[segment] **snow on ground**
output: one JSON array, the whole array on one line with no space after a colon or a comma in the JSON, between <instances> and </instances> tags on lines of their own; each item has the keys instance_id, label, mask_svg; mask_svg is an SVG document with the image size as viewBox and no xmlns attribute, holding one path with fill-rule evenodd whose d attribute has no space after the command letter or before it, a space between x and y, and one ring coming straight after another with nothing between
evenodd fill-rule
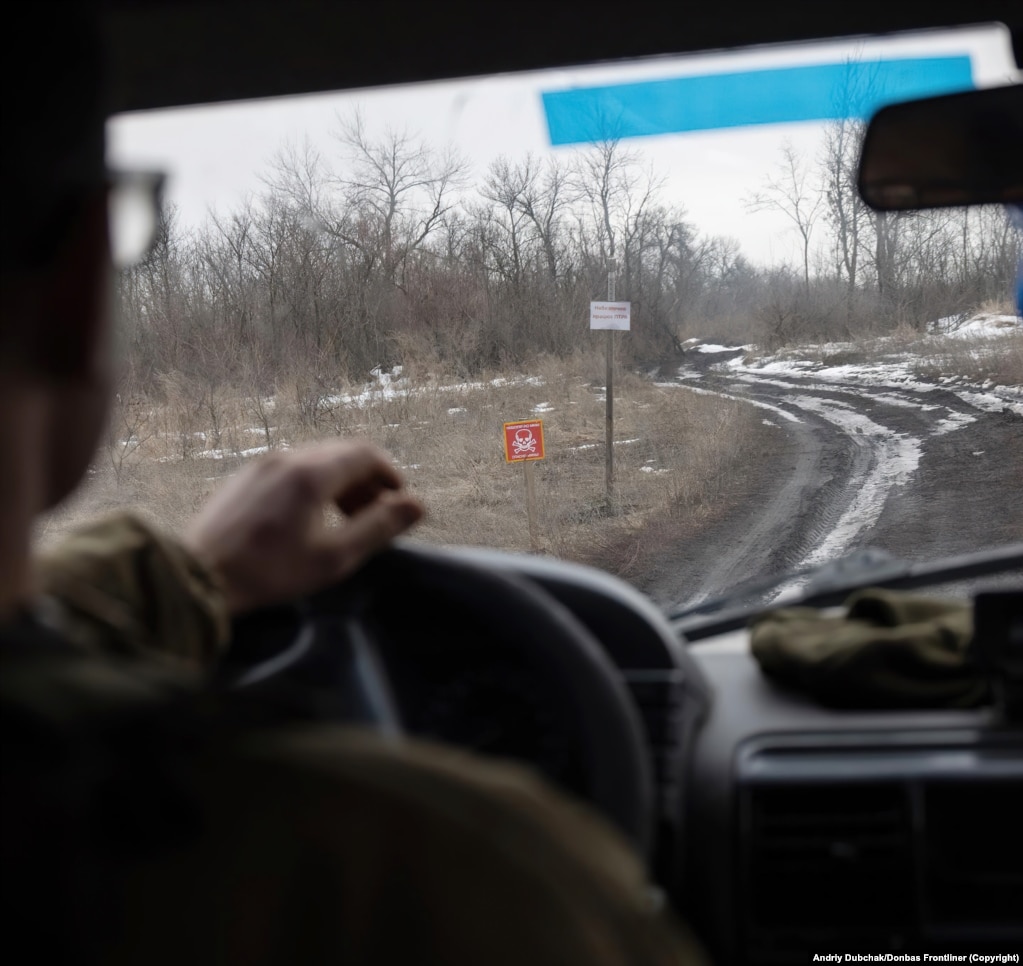
<instances>
[{"instance_id":1,"label":"snow on ground","mask_svg":"<svg viewBox=\"0 0 1023 966\"><path fill-rule=\"evenodd\" d=\"M731 347L714 344L700 344L695 346L696 350L702 353L709 353L732 352L736 351L735 347Z\"/></svg>"},{"instance_id":2,"label":"snow on ground","mask_svg":"<svg viewBox=\"0 0 1023 966\"><path fill-rule=\"evenodd\" d=\"M1019 316L987 314L980 314L972 317L958 316L946 317L930 323L926 329L930 333L955 338L988 338L1017 329L1023 328L1023 321Z\"/></svg>"},{"instance_id":3,"label":"snow on ground","mask_svg":"<svg viewBox=\"0 0 1023 966\"><path fill-rule=\"evenodd\" d=\"M921 411L937 411L932 435L951 433L975 422L979 416L936 403L927 394L940 387L977 410L999 412L1007 410L1023 415L1023 386L984 384L967 385L965 380L950 376L930 381L916 374L923 357L900 348L872 362L827 364L824 360L856 357L865 348L848 343L789 349L773 355L753 359L754 347L743 347L744 353L712 362L710 371L729 375L736 388L773 386L787 391L779 400L785 409L751 397L707 389L693 384L704 374L688 366L678 370L677 383L692 392L722 396L767 409L792 422L802 421L795 413L813 414L832 423L852 440L860 453L857 478L851 481L852 500L799 567L811 567L841 556L853 545L859 533L877 523L891 489L906 484L919 467L924 440L877 423L847 401L853 392L859 400ZM943 338L979 342L1018 330L1023 335L1023 321L1010 316L984 315L940 320L929 327L926 349L940 351ZM788 599L806 582L800 577L777 589L775 600ZM687 347L710 353L726 352L727 346L699 345ZM883 349L886 340L878 340L878 347Z\"/></svg>"},{"instance_id":4,"label":"snow on ground","mask_svg":"<svg viewBox=\"0 0 1023 966\"><path fill-rule=\"evenodd\" d=\"M264 445L237 451L232 450L214 449L206 450L192 454L194 459L204 459L219 460L240 457L250 457L263 454L269 451L269 447ZM163 463L179 462L183 459L180 455L156 457L154 462ZM285 442L276 447L281 450L285 450L289 448Z\"/></svg>"},{"instance_id":5,"label":"snow on ground","mask_svg":"<svg viewBox=\"0 0 1023 966\"><path fill-rule=\"evenodd\" d=\"M691 338L682 343L688 350L707 354L742 353L735 358L718 362L714 368L726 368L740 381L755 381L793 390L792 376L813 382L801 381L800 390L824 392L837 383L923 393L936 386L913 375L913 363L918 359L910 353L894 354L874 363L828 365L806 357L812 355L819 359L857 351L853 343L837 343L809 348L799 357L791 349L783 354L744 361L756 346L726 346ZM371 380L359 391L326 395L321 399L324 405L358 407L433 392L465 394L490 387L521 386L543 387L544 377L525 375L495 378L488 382L468 381L412 386L398 365L388 371L379 366L370 371ZM980 339L1001 336L1013 330L1023 331L1023 321L1013 316L987 314L966 318L955 316L938 320L927 327L933 338ZM942 379L941 385L978 410L997 412L1007 409L1023 416L1023 387L987 386L958 387L954 380ZM657 385L746 402L763 409L788 422L801 423L799 416L772 404L723 392L698 388L688 383L705 378L703 372L691 367L681 367L676 375L679 381ZM890 392L863 393L865 397L890 405L929 409L937 408L932 404L914 401ZM215 460L231 456L254 456L266 451L267 447L259 446L233 452L212 448L196 455ZM939 423L938 434L951 432L971 423L975 417L950 411L948 417ZM550 402L539 402L532 407L535 415L554 411ZM446 411L452 416L467 412L465 406L452 406ZM271 397L261 401L268 412L273 410L276 401ZM264 436L266 430L254 426L243 432ZM828 404L833 408L848 405L832 399ZM599 402L604 400L603 386L595 394ZM138 441L127 439L121 445L129 447ZM206 441L206 433L195 433L196 438ZM596 444L573 447L575 449L595 448ZM636 441L621 440L618 446ZM766 425L778 425L765 418Z\"/></svg>"},{"instance_id":6,"label":"snow on ground","mask_svg":"<svg viewBox=\"0 0 1023 966\"><path fill-rule=\"evenodd\" d=\"M372 382L366 384L361 391L350 393L337 393L324 396L323 403L332 406L340 405L361 407L383 401L421 395L434 392L465 393L482 390L490 386L496 388L520 385L539 387L545 384L543 377L535 376L497 377L486 383L478 381L469 381L450 383L439 383L427 386L413 386L401 374L401 367L397 366L389 373L378 368L371 370Z\"/></svg>"},{"instance_id":7,"label":"snow on ground","mask_svg":"<svg viewBox=\"0 0 1023 966\"><path fill-rule=\"evenodd\" d=\"M697 394L716 396L753 405L771 412L788 421L797 423L802 422L799 418L783 409L761 401L737 396L733 394L699 388L683 383L671 382L673 383L656 383L657 387L676 389L681 388Z\"/></svg>"},{"instance_id":8,"label":"snow on ground","mask_svg":"<svg viewBox=\"0 0 1023 966\"><path fill-rule=\"evenodd\" d=\"M195 454L197 458L218 460L226 458L237 457L250 457L263 454L269 451L269 447L264 445L237 451L227 451L220 449L207 450L197 454ZM280 449L286 449L287 445L281 445Z\"/></svg>"},{"instance_id":9,"label":"snow on ground","mask_svg":"<svg viewBox=\"0 0 1023 966\"><path fill-rule=\"evenodd\" d=\"M933 435L942 435L962 428L976 421L976 417L969 414L949 411L949 415L945 418L939 421Z\"/></svg>"},{"instance_id":10,"label":"snow on ground","mask_svg":"<svg viewBox=\"0 0 1023 966\"><path fill-rule=\"evenodd\" d=\"M787 397L785 401L821 416L855 438L865 437L874 452L872 463L865 476L858 483L856 497L834 527L800 566L811 566L839 556L846 551L859 532L872 526L881 515L889 488L906 483L917 468L921 454L921 440L910 436L899 434L857 412L835 406L835 401L800 394Z\"/></svg>"},{"instance_id":11,"label":"snow on ground","mask_svg":"<svg viewBox=\"0 0 1023 966\"><path fill-rule=\"evenodd\" d=\"M919 378L913 370L920 357L907 351L873 362L835 364L831 365L804 357L811 352L809 347L803 357L795 356L793 350L747 362L741 355L721 364L737 375L749 374L764 382L765 375L784 377L812 377L822 383L837 383L879 387L923 393L932 391L938 384ZM977 392L972 388L959 388L955 379L945 378L939 383L969 405L987 411L999 412L1005 409L1023 416L1023 386L989 386L986 392ZM1023 333L1023 323L1011 316L982 315L964 321L952 332L941 330L946 337L979 339L998 337L1017 330ZM849 351L848 343L818 346L811 350L819 359Z\"/></svg>"},{"instance_id":12,"label":"snow on ground","mask_svg":"<svg viewBox=\"0 0 1023 966\"><path fill-rule=\"evenodd\" d=\"M993 393L981 393L962 391L955 391L958 397L976 408L990 412L1001 412L1005 407L1018 414L1023 416L1023 391L1016 390L1021 399L1020 403L1007 402L1001 395Z\"/></svg>"},{"instance_id":13,"label":"snow on ground","mask_svg":"<svg viewBox=\"0 0 1023 966\"><path fill-rule=\"evenodd\" d=\"M350 393L336 393L322 396L323 405L359 408L389 400L401 399L433 392L469 393L491 387L518 386L542 387L545 383L544 377L532 376L498 377L487 382L470 381L424 386L412 386L404 376L402 366L395 366L389 372L377 366L369 372L372 379L361 391ZM251 457L267 452L268 447L264 445L235 451L216 448L208 449L194 454L195 458L218 460L235 457ZM554 407L548 402L540 402L534 407L533 413L541 414L554 411ZM121 447L128 448L139 445L138 439L131 437L120 442ZM452 415L468 412L465 406L448 407L447 414ZM265 436L266 430L260 427L244 428L243 432ZM276 404L272 396L261 401L267 411L272 411ZM180 456L157 457L157 462L175 462L180 460ZM205 442L208 436L201 431L190 435ZM400 423L389 423L388 428L397 428ZM160 436L176 437L176 433L167 433Z\"/></svg>"}]
</instances>

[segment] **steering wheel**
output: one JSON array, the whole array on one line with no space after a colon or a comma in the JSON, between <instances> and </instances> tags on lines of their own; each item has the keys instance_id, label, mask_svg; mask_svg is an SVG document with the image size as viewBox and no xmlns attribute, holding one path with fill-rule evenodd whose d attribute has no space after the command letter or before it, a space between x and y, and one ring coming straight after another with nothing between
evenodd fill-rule
<instances>
[{"instance_id":1,"label":"steering wheel","mask_svg":"<svg viewBox=\"0 0 1023 966\"><path fill-rule=\"evenodd\" d=\"M302 601L282 625L294 636L290 647L228 679L232 687L249 688L269 682L291 684L317 706L302 713L372 728L397 741L403 737L401 721L379 645L380 616L402 606L402 598L413 589L430 597L434 624L424 628L423 637L443 635L455 620L469 618L546 680L576 727L579 747L573 749L581 777L581 794L628 837L644 861L649 857L653 824L653 787L649 755L637 711L610 658L588 629L564 606L526 577L466 563L452 553L402 542L375 556L354 578ZM265 615L253 615L235 623L234 654L245 654L248 637L268 633ZM415 640L401 645L415 648Z\"/></svg>"}]
</instances>

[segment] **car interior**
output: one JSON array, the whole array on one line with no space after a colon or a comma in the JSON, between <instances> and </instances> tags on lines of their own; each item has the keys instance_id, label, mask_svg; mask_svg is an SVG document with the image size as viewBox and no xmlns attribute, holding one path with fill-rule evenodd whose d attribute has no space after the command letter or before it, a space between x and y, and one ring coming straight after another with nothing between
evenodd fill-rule
<instances>
[{"instance_id":1,"label":"car interior","mask_svg":"<svg viewBox=\"0 0 1023 966\"><path fill-rule=\"evenodd\" d=\"M676 913L693 927L715 963L803 963L809 950L1001 954L1023 950L1023 584L974 594L974 654L990 678L994 701L981 709L837 708L768 680L750 653L749 606L727 603L669 617L635 588L601 571L543 556L471 547L430 548L411 537L381 555L343 587L236 622L236 647L218 674L221 687L256 688L276 675L290 674L323 696L322 713L388 733L418 735L529 764L600 811L631 840ZM1016 61L1023 69L1023 4L991 2L769 4L732 0L712 5L630 4L627 8L501 7L445 2L430 4L191 2L109 2L103 7L111 113L802 41L1002 21L1013 33ZM869 129L860 190L878 209L1023 201L1022 105L1019 86L997 93L974 91L949 102L895 105ZM944 584L1023 568L1023 544L996 553L917 566L865 557L814 576L800 603L832 608L863 586L937 594ZM953 173L918 162L949 153L986 111L992 166L965 158Z\"/></svg>"}]
</instances>

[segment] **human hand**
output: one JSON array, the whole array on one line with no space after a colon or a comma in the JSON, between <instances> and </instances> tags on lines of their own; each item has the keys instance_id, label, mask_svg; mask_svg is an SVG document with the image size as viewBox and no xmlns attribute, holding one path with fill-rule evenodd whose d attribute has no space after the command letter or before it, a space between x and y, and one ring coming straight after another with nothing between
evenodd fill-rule
<instances>
[{"instance_id":1,"label":"human hand","mask_svg":"<svg viewBox=\"0 0 1023 966\"><path fill-rule=\"evenodd\" d=\"M184 541L189 550L218 576L225 590L228 608L234 614L307 595L351 575L363 562L422 517L422 506L402 489L403 481L385 453L371 444L359 441L339 441L303 449L271 454L251 463L219 490L186 530ZM326 526L324 511L330 506L337 506L348 518L337 528Z\"/></svg>"}]
</instances>

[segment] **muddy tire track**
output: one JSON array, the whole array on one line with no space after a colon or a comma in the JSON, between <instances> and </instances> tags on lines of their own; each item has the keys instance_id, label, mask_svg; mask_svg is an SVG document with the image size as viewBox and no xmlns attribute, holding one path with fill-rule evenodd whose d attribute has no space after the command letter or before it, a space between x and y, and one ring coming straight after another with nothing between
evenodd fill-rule
<instances>
[{"instance_id":1,"label":"muddy tire track","mask_svg":"<svg viewBox=\"0 0 1023 966\"><path fill-rule=\"evenodd\" d=\"M812 375L770 375L716 366L679 374L677 390L717 394L760 407L772 442L765 458L750 466L744 499L720 519L689 538L655 564L641 588L669 610L689 606L751 580L822 562L863 547L876 547L907 560L924 561L1023 540L1023 414L1010 402L999 411L986 396L957 389L850 384L815 379ZM749 604L763 603L776 595L755 593L745 597Z\"/></svg>"}]
</instances>

